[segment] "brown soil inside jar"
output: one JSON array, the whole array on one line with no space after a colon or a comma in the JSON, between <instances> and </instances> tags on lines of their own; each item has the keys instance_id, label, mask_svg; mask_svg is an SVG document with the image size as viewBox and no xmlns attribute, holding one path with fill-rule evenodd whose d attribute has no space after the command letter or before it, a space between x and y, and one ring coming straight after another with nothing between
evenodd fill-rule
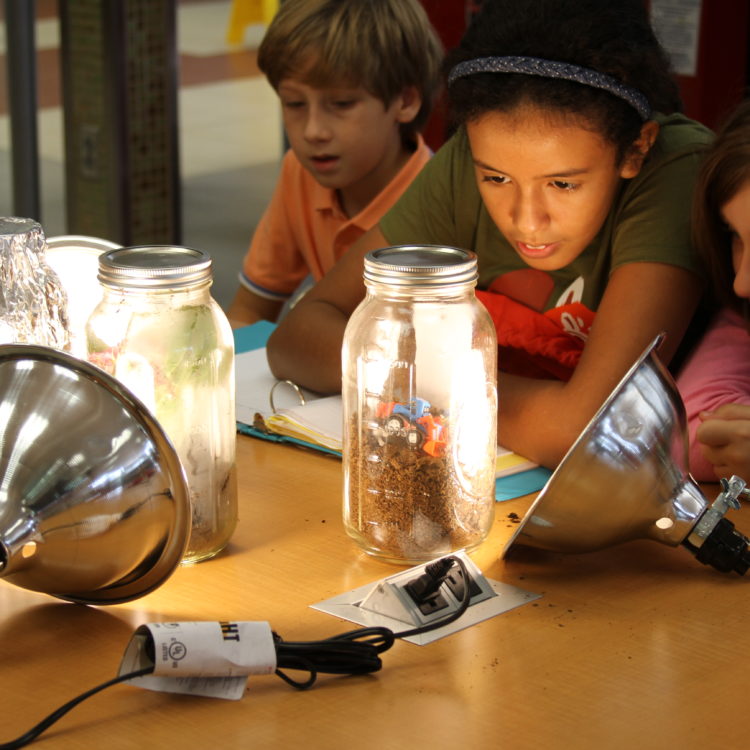
<instances>
[{"instance_id":1,"label":"brown soil inside jar","mask_svg":"<svg viewBox=\"0 0 750 750\"><path fill-rule=\"evenodd\" d=\"M349 524L371 549L383 556L406 560L427 559L481 542L490 526L493 503L462 486L452 456L431 456L399 439L384 438L377 430L367 429L358 432L354 418L351 425L349 453Z\"/></svg>"}]
</instances>

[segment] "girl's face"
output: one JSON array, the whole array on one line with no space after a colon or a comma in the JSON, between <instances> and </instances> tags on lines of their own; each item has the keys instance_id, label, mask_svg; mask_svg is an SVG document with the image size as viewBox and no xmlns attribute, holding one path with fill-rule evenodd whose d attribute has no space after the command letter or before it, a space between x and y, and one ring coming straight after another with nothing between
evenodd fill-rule
<instances>
[{"instance_id":1,"label":"girl's face","mask_svg":"<svg viewBox=\"0 0 750 750\"><path fill-rule=\"evenodd\" d=\"M626 159L618 167L615 147L597 134L575 123L531 106L522 106L510 113L489 112L466 125L474 163L477 182L484 203L495 224L527 265L538 270L553 271L567 266L579 256L600 230L610 209L621 178L633 177L638 173L642 159Z\"/></svg>"},{"instance_id":2,"label":"girl's face","mask_svg":"<svg viewBox=\"0 0 750 750\"><path fill-rule=\"evenodd\" d=\"M722 216L732 233L732 260L735 273L734 290L738 297L750 300L750 180L743 185L743 186L721 209Z\"/></svg>"}]
</instances>

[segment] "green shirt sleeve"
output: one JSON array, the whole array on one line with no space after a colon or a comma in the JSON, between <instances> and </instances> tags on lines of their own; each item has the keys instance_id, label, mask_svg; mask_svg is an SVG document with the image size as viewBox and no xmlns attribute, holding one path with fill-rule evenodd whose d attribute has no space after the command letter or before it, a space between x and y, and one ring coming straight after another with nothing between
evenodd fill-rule
<instances>
[{"instance_id":1,"label":"green shirt sleeve","mask_svg":"<svg viewBox=\"0 0 750 750\"><path fill-rule=\"evenodd\" d=\"M612 249L611 270L631 262L661 262L695 271L700 267L691 242L690 218L693 190L705 146L712 138L710 131L702 126L679 115L661 118L661 131L654 148L637 176L626 183L608 219Z\"/></svg>"},{"instance_id":2,"label":"green shirt sleeve","mask_svg":"<svg viewBox=\"0 0 750 750\"><path fill-rule=\"evenodd\" d=\"M380 230L391 245L410 244L440 244L475 249L477 227L481 220L482 204L476 184L471 160L467 157L469 144L462 129L444 144L424 167L396 204L384 215L379 224Z\"/></svg>"}]
</instances>

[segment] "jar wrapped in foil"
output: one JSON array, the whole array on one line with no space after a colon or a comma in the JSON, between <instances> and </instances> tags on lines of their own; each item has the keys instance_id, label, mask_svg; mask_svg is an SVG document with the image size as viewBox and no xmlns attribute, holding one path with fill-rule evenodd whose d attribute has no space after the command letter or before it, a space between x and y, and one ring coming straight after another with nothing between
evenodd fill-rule
<instances>
[{"instance_id":1,"label":"jar wrapped in foil","mask_svg":"<svg viewBox=\"0 0 750 750\"><path fill-rule=\"evenodd\" d=\"M0 222L0 344L21 343L41 345L63 350L69 350L70 338L67 305L67 296L58 276L48 264L46 258L46 240L41 225L32 219L15 217L1 217Z\"/></svg>"}]
</instances>

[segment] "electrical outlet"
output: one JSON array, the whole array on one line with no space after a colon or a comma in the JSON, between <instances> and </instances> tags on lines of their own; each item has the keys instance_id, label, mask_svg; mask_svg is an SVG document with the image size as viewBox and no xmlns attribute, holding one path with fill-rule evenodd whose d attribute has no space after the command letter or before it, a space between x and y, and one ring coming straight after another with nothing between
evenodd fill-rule
<instances>
[{"instance_id":1,"label":"electrical outlet","mask_svg":"<svg viewBox=\"0 0 750 750\"><path fill-rule=\"evenodd\" d=\"M414 567L379 581L359 604L361 608L399 621L414 626L424 625L445 617L458 609L461 603L465 584L460 567L454 563L444 580L435 588L430 588L426 568L447 558L440 559ZM497 595L477 567L464 552L458 552L451 556L461 557L469 575L470 607Z\"/></svg>"},{"instance_id":2,"label":"electrical outlet","mask_svg":"<svg viewBox=\"0 0 750 750\"><path fill-rule=\"evenodd\" d=\"M429 588L417 583L428 564L424 564L356 588L312 605L313 608L336 617L345 619L365 627L384 627L396 632L413 629L448 615L460 605L463 582L453 575L457 569L456 565L450 569L445 581L436 591L445 601L445 607L438 597L431 603L435 608L435 612L422 612L407 588L408 583L418 602L430 597ZM512 585L485 578L463 550L451 555L462 559L470 575L470 605L465 613L452 622L429 631L403 637L404 641L423 646L490 618L540 598L540 594L522 590Z\"/></svg>"}]
</instances>

